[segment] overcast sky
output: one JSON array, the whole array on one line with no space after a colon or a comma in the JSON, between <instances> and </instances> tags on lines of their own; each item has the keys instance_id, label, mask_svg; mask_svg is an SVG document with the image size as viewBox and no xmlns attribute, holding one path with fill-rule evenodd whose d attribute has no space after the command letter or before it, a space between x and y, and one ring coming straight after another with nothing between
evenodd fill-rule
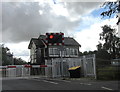
<instances>
[{"instance_id":1,"label":"overcast sky","mask_svg":"<svg viewBox=\"0 0 120 92\"><path fill-rule=\"evenodd\" d=\"M28 61L29 55L28 45L31 38L35 37L37 38L40 34L44 34L47 32L64 32L66 37L67 36L74 37L82 46L79 50L83 52L85 51L96 50L96 45L98 44L99 38L99 33L102 32L101 27L102 26L106 24L111 25L116 28L117 28L116 23L117 20L114 16L110 19L107 18L101 19L100 13L104 10L100 7L103 3L104 2L59 2L56 0L39 0L42 2L3 2L2 5L2 40L5 45L6 46L13 52L14 56L19 57L20 57L25 60Z\"/></svg>"}]
</instances>

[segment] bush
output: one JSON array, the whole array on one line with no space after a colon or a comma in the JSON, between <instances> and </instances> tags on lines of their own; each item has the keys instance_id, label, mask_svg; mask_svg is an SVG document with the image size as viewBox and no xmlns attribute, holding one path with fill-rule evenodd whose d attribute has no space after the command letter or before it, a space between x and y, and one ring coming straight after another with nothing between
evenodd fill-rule
<instances>
[{"instance_id":1,"label":"bush","mask_svg":"<svg viewBox=\"0 0 120 92\"><path fill-rule=\"evenodd\" d=\"M98 79L109 80L120 80L120 72L118 67L108 66L110 67L99 68L97 71L97 75Z\"/></svg>"}]
</instances>

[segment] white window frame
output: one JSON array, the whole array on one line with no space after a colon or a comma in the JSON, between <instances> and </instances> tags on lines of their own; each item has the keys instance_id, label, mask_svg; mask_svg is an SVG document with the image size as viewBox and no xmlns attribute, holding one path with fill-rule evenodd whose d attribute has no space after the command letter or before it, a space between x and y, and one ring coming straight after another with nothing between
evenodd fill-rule
<instances>
[{"instance_id":1,"label":"white window frame","mask_svg":"<svg viewBox=\"0 0 120 92\"><path fill-rule=\"evenodd\" d=\"M70 48L66 48L65 55L67 57L69 57L70 53Z\"/></svg>"},{"instance_id":2,"label":"white window frame","mask_svg":"<svg viewBox=\"0 0 120 92\"><path fill-rule=\"evenodd\" d=\"M78 49L76 48L70 48L70 56L73 57L78 57ZM75 53L76 50L77 53Z\"/></svg>"},{"instance_id":3,"label":"white window frame","mask_svg":"<svg viewBox=\"0 0 120 92\"><path fill-rule=\"evenodd\" d=\"M59 52L58 48L49 48L49 56L59 57L58 56L60 55Z\"/></svg>"}]
</instances>

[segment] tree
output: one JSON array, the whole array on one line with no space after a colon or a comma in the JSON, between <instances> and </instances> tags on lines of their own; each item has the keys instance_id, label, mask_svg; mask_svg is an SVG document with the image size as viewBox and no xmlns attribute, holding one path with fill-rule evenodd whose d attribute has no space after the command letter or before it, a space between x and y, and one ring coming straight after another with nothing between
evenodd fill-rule
<instances>
[{"instance_id":1,"label":"tree","mask_svg":"<svg viewBox=\"0 0 120 92\"><path fill-rule=\"evenodd\" d=\"M21 65L26 64L28 63L20 58L14 58L14 64L17 65Z\"/></svg>"},{"instance_id":2,"label":"tree","mask_svg":"<svg viewBox=\"0 0 120 92\"><path fill-rule=\"evenodd\" d=\"M20 58L13 58L13 54L11 53L9 48L8 47L4 47L4 44L3 44L1 45L0 46L0 61L3 66L8 65L13 65L11 64L19 65L26 64L28 63Z\"/></svg>"},{"instance_id":3,"label":"tree","mask_svg":"<svg viewBox=\"0 0 120 92\"><path fill-rule=\"evenodd\" d=\"M102 43L99 42L99 44L97 46L98 51L102 50Z\"/></svg>"},{"instance_id":4,"label":"tree","mask_svg":"<svg viewBox=\"0 0 120 92\"><path fill-rule=\"evenodd\" d=\"M108 16L109 18L113 15L114 15L120 12L120 1L118 0L115 2L105 2L102 7L104 7L105 11L104 10L101 14L101 16L105 17ZM116 18L118 18L117 26L118 25L120 21L120 17L117 15L116 16Z\"/></svg>"},{"instance_id":5,"label":"tree","mask_svg":"<svg viewBox=\"0 0 120 92\"><path fill-rule=\"evenodd\" d=\"M4 47L4 44L2 44L1 46L0 44L1 54L0 52L1 56L0 54L1 58L0 57L2 64L3 65L11 65L12 64L12 60L13 56L10 52L10 49L8 47Z\"/></svg>"},{"instance_id":6,"label":"tree","mask_svg":"<svg viewBox=\"0 0 120 92\"><path fill-rule=\"evenodd\" d=\"M105 42L102 46L101 44L97 45L99 46L99 48L106 50L109 54L110 52L111 58L111 59L120 58L120 38L117 37L116 34L117 36L116 30L107 25L106 25L102 26L102 28L103 32L101 33L100 34L100 40L104 40Z\"/></svg>"}]
</instances>

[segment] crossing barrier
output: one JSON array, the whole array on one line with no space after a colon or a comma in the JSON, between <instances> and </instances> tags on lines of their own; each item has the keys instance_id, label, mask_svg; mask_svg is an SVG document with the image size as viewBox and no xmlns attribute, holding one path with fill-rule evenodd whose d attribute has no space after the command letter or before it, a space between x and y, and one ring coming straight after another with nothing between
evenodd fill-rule
<instances>
[{"instance_id":1,"label":"crossing barrier","mask_svg":"<svg viewBox=\"0 0 120 92\"><path fill-rule=\"evenodd\" d=\"M5 68L12 68L23 67L21 68L25 67L27 68L36 67L49 67L51 65L10 65L6 66L0 66L0 69Z\"/></svg>"},{"instance_id":2,"label":"crossing barrier","mask_svg":"<svg viewBox=\"0 0 120 92\"><path fill-rule=\"evenodd\" d=\"M34 75L38 75L42 73L39 72L41 72L41 68L49 67L53 67L49 65L9 65L7 66L0 66L0 75L2 75L2 77L22 77L31 76L31 72L34 72Z\"/></svg>"}]
</instances>

